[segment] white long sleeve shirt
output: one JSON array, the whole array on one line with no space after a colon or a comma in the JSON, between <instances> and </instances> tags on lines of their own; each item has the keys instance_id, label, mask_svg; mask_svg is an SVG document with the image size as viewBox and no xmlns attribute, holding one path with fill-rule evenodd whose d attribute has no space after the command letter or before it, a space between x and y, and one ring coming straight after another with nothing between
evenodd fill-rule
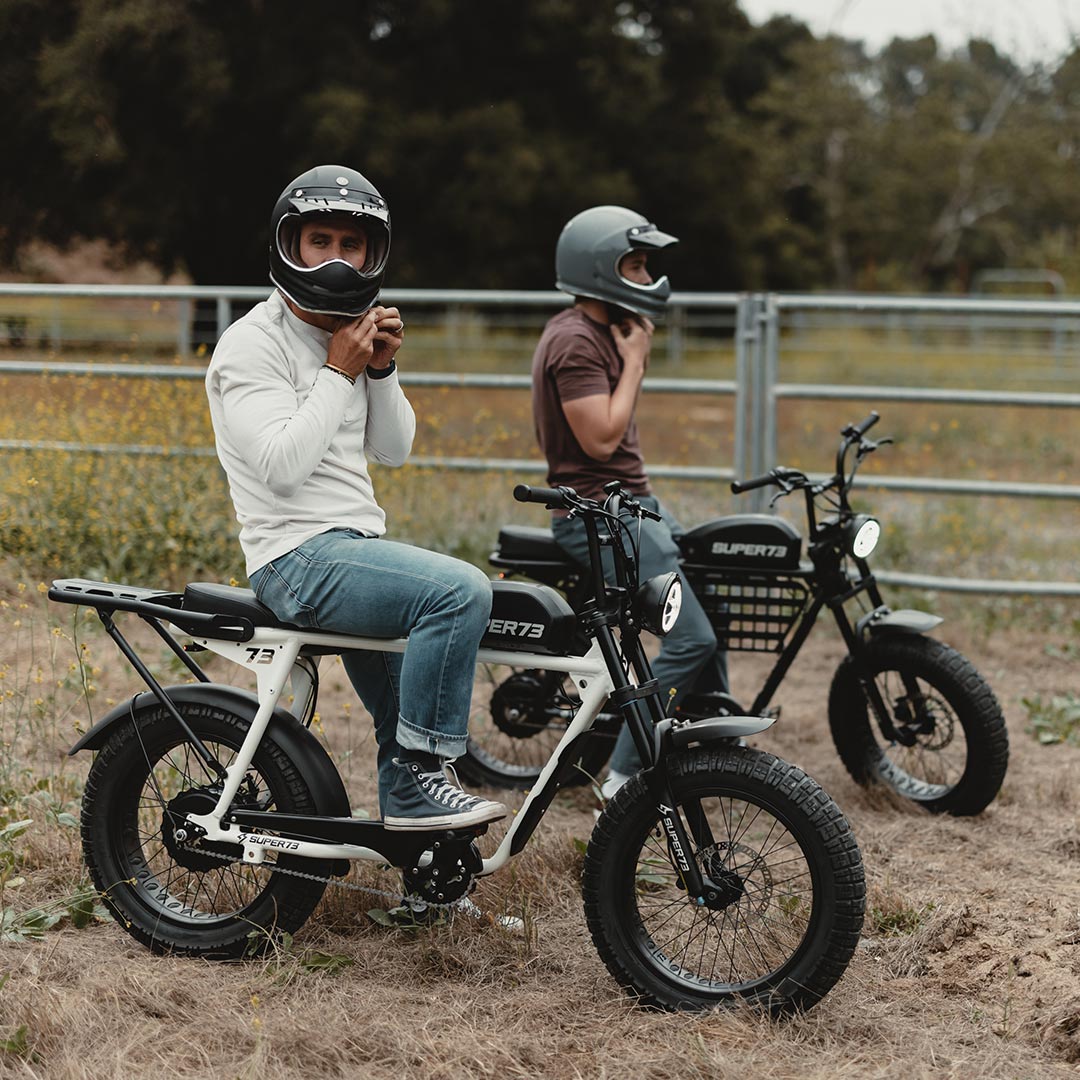
<instances>
[{"instance_id":1,"label":"white long sleeve shirt","mask_svg":"<svg viewBox=\"0 0 1080 1080\"><path fill-rule=\"evenodd\" d=\"M415 416L395 372L379 380L361 375L354 386L325 366L330 334L297 318L277 292L223 332L205 377L218 457L227 475L248 574L331 528L346 527L381 536L385 531L385 515L376 500L367 465L369 459L396 467L409 456L415 431Z\"/></svg>"}]
</instances>

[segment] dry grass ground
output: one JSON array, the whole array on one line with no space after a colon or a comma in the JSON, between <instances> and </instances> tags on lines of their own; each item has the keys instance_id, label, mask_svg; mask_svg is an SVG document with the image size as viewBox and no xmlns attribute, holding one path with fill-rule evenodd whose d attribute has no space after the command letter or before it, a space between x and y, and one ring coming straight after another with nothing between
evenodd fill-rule
<instances>
[{"instance_id":1,"label":"dry grass ground","mask_svg":"<svg viewBox=\"0 0 1080 1080\"><path fill-rule=\"evenodd\" d=\"M982 669L1004 704L1012 742L1011 766L1000 798L978 819L932 818L853 785L828 738L823 703L840 642L820 626L778 696L783 718L758 744L807 768L833 795L851 820L865 859L870 897L864 939L845 977L812 1013L779 1025L745 1013L673 1016L640 1011L619 991L596 956L584 923L577 879L594 803L586 790L561 794L525 854L476 891L482 908L524 915L529 932L520 938L471 919L419 932L384 929L367 914L381 897L336 889L289 946L264 961L224 965L151 956L109 920L77 929L67 917L32 943L0 943L0 1077L82 1080L155 1074L184 1078L293 1077L447 1078L596 1077L817 1079L886 1077L1026 1080L1077 1075L1080 1065L1080 747L1038 744L1026 731L1025 696L1080 693L1078 605L965 601L980 617L949 621L940 633ZM99 574L153 584L239 575L239 553L224 485L213 461L12 452L0 485L0 524L5 550L29 559L42 575ZM73 813L88 761L64 758L76 720L86 723L70 642L50 636L41 598L4 569L0 578L0 824L32 817L27 833L0 846L0 907L14 916L74 895L84 879ZM1075 576L1077 507L1047 500L905 500L866 493L887 524L879 566L932 573L1051 579ZM1076 463L1075 422L1065 413L889 404L880 429L899 440L867 473L1070 482ZM197 385L19 375L0 378L3 438L208 447L207 416ZM482 562L503 520L542 522L508 500L516 476L470 476L402 469L376 478L397 536ZM526 393L416 389L419 454L465 454L497 459L535 456ZM731 461L731 401L659 394L644 397L641 418L649 462L725 464ZM373 739L339 669L327 668L319 724L348 780L355 808L374 808ZM813 471L829 468L839 427L875 405L785 402L780 414L781 461ZM871 371L876 345L845 340L843 348L798 361L800 379L870 383L922 378L909 356L883 353ZM86 661L97 715L138 688L133 674L100 635L87 638ZM662 491L688 525L732 509L728 493L669 484ZM760 659L740 655L731 664L742 698L760 681ZM987 361L936 359L933 378L955 367L985 386ZM394 880L368 868L349 879L368 888L393 889ZM1011 363L996 387L1029 388ZM728 367L685 371L702 377L728 377ZM1075 389L1070 378L1035 388ZM153 320L175 322L175 312L153 311ZM458 362L436 351L441 370Z\"/></svg>"},{"instance_id":2,"label":"dry grass ground","mask_svg":"<svg viewBox=\"0 0 1080 1080\"><path fill-rule=\"evenodd\" d=\"M847 778L831 745L822 707L829 674L841 655L838 638L827 626L819 627L779 695L783 717L758 744L802 765L827 787L851 819L865 858L869 890L865 936L847 975L814 1011L790 1022L773 1023L751 1014L668 1015L638 1010L617 988L594 953L584 922L578 887L580 848L592 825L592 796L584 789L561 795L525 854L476 891L482 908L525 915L528 933L520 937L469 919L423 931L386 930L366 914L387 901L361 892L334 890L290 945L267 959L227 965L152 956L109 920L77 930L66 920L34 942L1 944L0 1076L69 1080L153 1074L181 1077L343 1077L400 1078L749 1077L778 1080L860 1077L1051 1078L1077 1075L1080 1057L1080 748L1040 745L1026 733L1022 697L1077 689L1075 646L1046 650L1049 642L1064 644L1064 627L1038 635L1016 626L991 633L947 622L943 636L971 657L993 684L1005 707L1014 751L1001 798L977 820L930 817L858 788ZM41 816L41 804L10 789L11 817L35 817L35 826L15 843L24 884L3 894L3 905L17 910L74 892L82 876L76 830ZM339 666L327 666L319 722L349 780L354 807L374 806L372 738ZM75 792L88 761L61 764L62 747L70 737L71 716L54 731L31 723L10 748L65 797ZM106 641L91 636L87 649L96 687L95 712L134 689L134 679ZM754 685L761 657L733 657L736 690ZM394 879L367 868L352 883L392 890ZM32 598L26 613L46 635L41 604ZM26 745L35 732L53 745Z\"/></svg>"}]
</instances>

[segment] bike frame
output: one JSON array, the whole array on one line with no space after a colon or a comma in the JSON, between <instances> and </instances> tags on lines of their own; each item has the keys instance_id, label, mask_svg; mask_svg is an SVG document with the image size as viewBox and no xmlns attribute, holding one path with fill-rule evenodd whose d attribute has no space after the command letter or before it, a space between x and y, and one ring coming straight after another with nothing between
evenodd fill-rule
<instances>
[{"instance_id":1,"label":"bike frame","mask_svg":"<svg viewBox=\"0 0 1080 1080\"><path fill-rule=\"evenodd\" d=\"M209 637L195 638L194 643L256 674L259 706L238 753L229 768L215 808L208 814L188 814L188 821L205 830L205 839L243 844L244 862L262 863L268 847L307 859L341 859L387 862L387 854L357 842L335 843L316 840L289 839L287 844L265 835L236 831L228 820L228 810L261 741L304 648L339 651L367 649L379 652L404 652L408 639L355 637L338 634L298 632L257 627L252 638L241 644ZM539 654L482 649L476 662L501 664L540 663L571 675L581 694L581 706L494 853L484 860L478 877L494 873L524 846L556 792L558 763L566 747L590 729L612 689L611 678L596 643L583 657L552 657ZM246 811L232 816L250 827L277 828L274 812ZM382 827L380 822L355 819L350 830L359 835Z\"/></svg>"},{"instance_id":2,"label":"bike frame","mask_svg":"<svg viewBox=\"0 0 1080 1080\"><path fill-rule=\"evenodd\" d=\"M850 556L859 574L854 581L846 575L839 549L842 539L838 534L841 521L852 513L847 497L866 446L874 450L878 444L863 444L865 433L878 421L878 414L873 412L859 426L851 425L843 431L844 437L838 450L834 474L826 483L800 486L804 495L808 551L814 569L800 574L809 586L811 601L801 616L794 633L782 650L750 709L751 713L763 713L808 637L823 607L829 606L849 653L860 672L861 681L884 739L895 742L899 737L876 682L862 667L863 639L860 629L865 619L854 628L843 605L860 594L866 594L871 602L870 615L888 610L866 559ZM839 519L819 526L815 498L829 490L837 491ZM791 470L776 469L771 475L784 493L790 493L789 481L795 475L806 477ZM849 471L846 458L853 448L858 448L855 462ZM904 681L910 693L917 693L917 686L905 674ZM745 491L767 479L763 477L740 487Z\"/></svg>"}]
</instances>

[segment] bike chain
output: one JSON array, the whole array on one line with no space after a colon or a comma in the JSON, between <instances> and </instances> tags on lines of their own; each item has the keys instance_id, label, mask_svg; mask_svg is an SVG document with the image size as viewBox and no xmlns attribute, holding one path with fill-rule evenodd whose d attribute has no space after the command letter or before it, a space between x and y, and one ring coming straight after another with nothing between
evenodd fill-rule
<instances>
[{"instance_id":1,"label":"bike chain","mask_svg":"<svg viewBox=\"0 0 1080 1080\"><path fill-rule=\"evenodd\" d=\"M349 891L356 891L394 901L396 906L410 906L410 898L403 895L356 884L331 876L322 876L303 871L285 868L276 863L253 863L189 845L181 845L179 850L184 850L230 863L256 868L268 866L273 872L326 884ZM444 903L431 902L414 897L413 900L423 903L429 908L440 910L457 910L457 901Z\"/></svg>"}]
</instances>

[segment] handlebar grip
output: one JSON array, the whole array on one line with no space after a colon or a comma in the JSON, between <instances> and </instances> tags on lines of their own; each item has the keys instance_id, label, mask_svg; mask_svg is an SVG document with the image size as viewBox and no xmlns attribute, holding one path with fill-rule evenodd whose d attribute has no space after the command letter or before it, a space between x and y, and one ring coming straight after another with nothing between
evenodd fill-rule
<instances>
[{"instance_id":1,"label":"handlebar grip","mask_svg":"<svg viewBox=\"0 0 1080 1080\"><path fill-rule=\"evenodd\" d=\"M732 493L736 494L748 491L773 484L776 482L774 475L770 473L745 481L732 481L730 486Z\"/></svg>"},{"instance_id":2,"label":"handlebar grip","mask_svg":"<svg viewBox=\"0 0 1080 1080\"><path fill-rule=\"evenodd\" d=\"M561 490L542 487L534 487L524 484L517 484L512 492L516 501L527 503L539 503L550 507L567 508L566 498Z\"/></svg>"},{"instance_id":3,"label":"handlebar grip","mask_svg":"<svg viewBox=\"0 0 1080 1080\"><path fill-rule=\"evenodd\" d=\"M881 415L876 411L872 411L868 417L863 422L856 426L854 430L857 435L861 436L864 434L879 421Z\"/></svg>"}]
</instances>

